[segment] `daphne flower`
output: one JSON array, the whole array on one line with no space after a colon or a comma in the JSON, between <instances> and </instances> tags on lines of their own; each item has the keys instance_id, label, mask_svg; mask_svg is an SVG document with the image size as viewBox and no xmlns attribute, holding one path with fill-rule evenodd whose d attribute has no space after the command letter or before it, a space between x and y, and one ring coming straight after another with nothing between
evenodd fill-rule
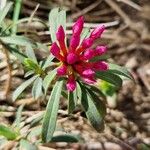
<instances>
[{"instance_id":1,"label":"daphne flower","mask_svg":"<svg viewBox=\"0 0 150 150\"><path fill-rule=\"evenodd\" d=\"M104 32L105 28L102 24L96 28L91 32L90 36L84 39L80 43L80 37L83 27L84 21L83 17L80 17L73 26L72 29L73 33L70 40L69 46L68 49L65 43L65 34L64 30L62 26L59 27L57 32L56 35L58 43L54 42L51 47L50 52L61 62L61 66L57 68L57 73L59 76L63 76L67 77L67 81L66 86L68 91L74 91L76 87L76 82L77 78L81 78L85 83L90 84L94 84L96 81L95 76L95 72L98 71L104 71L108 69L108 64L104 61L100 61L92 62L91 59L97 56L99 56L105 53L107 49L106 46L97 46L95 49L91 48L93 44L93 42L98 38L102 36L100 35Z\"/></svg>"}]
</instances>

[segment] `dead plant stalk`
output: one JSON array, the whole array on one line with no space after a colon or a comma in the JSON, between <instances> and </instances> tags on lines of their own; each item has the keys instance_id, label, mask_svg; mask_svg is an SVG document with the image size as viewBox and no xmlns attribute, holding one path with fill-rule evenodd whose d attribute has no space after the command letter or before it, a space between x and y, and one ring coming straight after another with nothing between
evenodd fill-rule
<instances>
[{"instance_id":1,"label":"dead plant stalk","mask_svg":"<svg viewBox=\"0 0 150 150\"><path fill-rule=\"evenodd\" d=\"M12 69L10 63L10 59L8 51L6 47L5 48L5 43L4 45L2 41L0 41L1 45L2 43L2 47L5 57L6 63L7 63L8 77L6 81L5 88L5 93L4 91L5 95L6 99L7 99L11 86L12 76Z\"/></svg>"}]
</instances>

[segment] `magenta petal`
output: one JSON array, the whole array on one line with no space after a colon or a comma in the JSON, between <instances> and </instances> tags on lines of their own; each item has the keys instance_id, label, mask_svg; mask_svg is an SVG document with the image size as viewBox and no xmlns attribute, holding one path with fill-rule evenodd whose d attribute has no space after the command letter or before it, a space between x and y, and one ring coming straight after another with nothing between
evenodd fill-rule
<instances>
[{"instance_id":1,"label":"magenta petal","mask_svg":"<svg viewBox=\"0 0 150 150\"><path fill-rule=\"evenodd\" d=\"M107 51L107 47L105 46L97 46L95 52L98 54L96 55L101 55L105 53Z\"/></svg>"},{"instance_id":2,"label":"magenta petal","mask_svg":"<svg viewBox=\"0 0 150 150\"><path fill-rule=\"evenodd\" d=\"M67 67L64 65L63 65L57 69L57 74L60 76L65 75L67 72Z\"/></svg>"},{"instance_id":3,"label":"magenta petal","mask_svg":"<svg viewBox=\"0 0 150 150\"><path fill-rule=\"evenodd\" d=\"M68 91L72 91L71 92L75 90L76 86L76 81L73 79L68 79L68 81L66 85Z\"/></svg>"},{"instance_id":4,"label":"magenta petal","mask_svg":"<svg viewBox=\"0 0 150 150\"><path fill-rule=\"evenodd\" d=\"M70 42L70 50L76 51L75 50L79 44L80 40L80 36L72 36Z\"/></svg>"},{"instance_id":5,"label":"magenta petal","mask_svg":"<svg viewBox=\"0 0 150 150\"><path fill-rule=\"evenodd\" d=\"M75 53L69 53L67 56L67 63L70 64L74 64L76 61L77 63L78 57Z\"/></svg>"},{"instance_id":6,"label":"magenta petal","mask_svg":"<svg viewBox=\"0 0 150 150\"><path fill-rule=\"evenodd\" d=\"M81 16L75 23L73 26L72 31L73 29L73 35L81 36L80 35L81 33L83 28L84 20L83 16Z\"/></svg>"},{"instance_id":7,"label":"magenta petal","mask_svg":"<svg viewBox=\"0 0 150 150\"><path fill-rule=\"evenodd\" d=\"M89 48L91 47L93 43L93 39L91 38L87 38L83 40L82 45L82 46L84 49Z\"/></svg>"},{"instance_id":8,"label":"magenta petal","mask_svg":"<svg viewBox=\"0 0 150 150\"><path fill-rule=\"evenodd\" d=\"M50 50L50 51L56 58L58 56L60 52L60 48L58 46L56 42L54 42L51 47Z\"/></svg>"},{"instance_id":9,"label":"magenta petal","mask_svg":"<svg viewBox=\"0 0 150 150\"><path fill-rule=\"evenodd\" d=\"M99 38L105 29L105 26L103 25L99 25L101 26L96 27L91 33L90 37L94 39L95 39Z\"/></svg>"},{"instance_id":10,"label":"magenta petal","mask_svg":"<svg viewBox=\"0 0 150 150\"><path fill-rule=\"evenodd\" d=\"M104 61L99 61L101 62L96 62L93 67L94 67L94 69L102 71L104 71L108 70L108 64Z\"/></svg>"},{"instance_id":11,"label":"magenta petal","mask_svg":"<svg viewBox=\"0 0 150 150\"><path fill-rule=\"evenodd\" d=\"M84 59L88 60L94 57L95 51L91 49L89 49L85 51L83 55Z\"/></svg>"},{"instance_id":12,"label":"magenta petal","mask_svg":"<svg viewBox=\"0 0 150 150\"><path fill-rule=\"evenodd\" d=\"M58 29L58 30L56 34L57 39L59 42L63 42L65 37L65 33L63 27L61 25Z\"/></svg>"}]
</instances>

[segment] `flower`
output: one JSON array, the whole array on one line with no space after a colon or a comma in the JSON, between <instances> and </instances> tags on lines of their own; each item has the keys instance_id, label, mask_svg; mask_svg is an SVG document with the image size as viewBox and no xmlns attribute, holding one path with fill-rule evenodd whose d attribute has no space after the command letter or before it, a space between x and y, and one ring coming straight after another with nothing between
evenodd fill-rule
<instances>
[{"instance_id":1,"label":"flower","mask_svg":"<svg viewBox=\"0 0 150 150\"><path fill-rule=\"evenodd\" d=\"M74 91L76 87L76 81L79 76L83 81L84 82L90 84L94 84L96 81L95 76L95 72L98 71L104 71L108 69L108 64L104 61L100 61L92 62L91 59L95 58L93 57L99 56L105 53L108 47L104 46L98 46L94 49L90 47L92 47L94 41L101 36L105 29L105 25L101 25L97 27L91 32L90 36L84 39L80 43L80 37L82 30L83 29L84 21L83 17L80 17L73 26L72 29L73 33L70 40L70 41L68 49L65 42L65 34L64 30L62 26L59 27L57 32L56 35L58 43L54 42L52 45L50 51L61 63L57 70L57 75L60 76L65 76L67 77L67 81L66 86L68 91Z\"/></svg>"}]
</instances>

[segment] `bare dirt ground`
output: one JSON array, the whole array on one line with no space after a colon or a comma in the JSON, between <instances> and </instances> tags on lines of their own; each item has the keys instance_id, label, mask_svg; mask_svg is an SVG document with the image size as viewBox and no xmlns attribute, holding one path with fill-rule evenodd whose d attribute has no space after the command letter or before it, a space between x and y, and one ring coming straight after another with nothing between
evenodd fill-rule
<instances>
[{"instance_id":1,"label":"bare dirt ground","mask_svg":"<svg viewBox=\"0 0 150 150\"><path fill-rule=\"evenodd\" d=\"M35 15L44 20L46 20L48 15L49 9L56 6L62 6L67 9L68 21L72 21L81 15L85 15L85 21L92 24L86 24L93 27L97 23L108 23L107 31L104 33L103 38L96 42L98 44L102 43L107 44L109 48L108 53L111 57L110 61L115 62L118 64L125 66L130 69L135 79L135 84L131 81L125 81L122 88L117 92L117 104L113 106L108 105L106 120L105 129L102 133L98 133L93 129L90 126L86 120L77 112L74 117L68 117L66 113L66 101L62 101L61 110L58 121L64 131L80 135L82 139L82 143L77 144L59 143L46 144L40 147L40 149L44 148L65 149L78 149L101 150L134 150L138 149L147 150L142 147L145 143L148 147L150 143L150 35L150 0L138 0L134 1L130 0L100 0L96 1L88 0L71 0L73 1L65 0L53 1L49 2L40 0L23 0L22 17L30 16L39 1L40 5ZM23 114L24 120L44 110L45 103L38 104L30 96L30 89L24 97L29 97L15 103L10 102L11 92L8 99L3 98L3 92L5 88L5 84L7 79L7 68L4 55L0 52L0 92L0 108L2 111L2 115L0 115L0 122L4 122L7 124L11 124L14 119L15 112L18 106L24 103L26 106ZM33 28L38 34L33 38L36 40L45 42L49 42L49 36L46 29L42 25L38 25L34 23L27 28ZM13 76L11 90L12 92L23 80L23 71L18 68L12 60L12 65L15 69L13 71ZM22 33L21 27L27 25L23 24L20 27L20 32ZM28 36L33 36L30 32ZM38 53L40 59L42 55Z\"/></svg>"}]
</instances>

